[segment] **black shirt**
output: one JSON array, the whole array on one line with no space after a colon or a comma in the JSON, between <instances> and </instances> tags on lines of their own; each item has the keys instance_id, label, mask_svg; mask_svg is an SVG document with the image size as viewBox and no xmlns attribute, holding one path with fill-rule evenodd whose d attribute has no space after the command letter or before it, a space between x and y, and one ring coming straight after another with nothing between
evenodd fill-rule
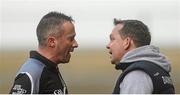
<instances>
[{"instance_id":1,"label":"black shirt","mask_svg":"<svg viewBox=\"0 0 180 95\"><path fill-rule=\"evenodd\" d=\"M41 55L37 52L35 51L31 51L30 53L30 57L22 66L17 74L12 88L11 89L10 94L16 93L17 94L59 94L68 93L66 85L59 71L58 65L54 63Z\"/></svg>"}]
</instances>

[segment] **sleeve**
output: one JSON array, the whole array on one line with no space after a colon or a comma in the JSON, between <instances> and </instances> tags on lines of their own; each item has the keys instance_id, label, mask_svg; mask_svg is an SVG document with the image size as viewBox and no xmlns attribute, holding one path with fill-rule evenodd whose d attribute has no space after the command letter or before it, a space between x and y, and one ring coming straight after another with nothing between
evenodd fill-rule
<instances>
[{"instance_id":1,"label":"sleeve","mask_svg":"<svg viewBox=\"0 0 180 95\"><path fill-rule=\"evenodd\" d=\"M25 74L20 74L16 77L13 85L10 91L10 94L31 94L31 83L30 79L27 74L23 73Z\"/></svg>"},{"instance_id":2,"label":"sleeve","mask_svg":"<svg viewBox=\"0 0 180 95\"><path fill-rule=\"evenodd\" d=\"M144 72L140 70L137 70L133 71L127 74L124 78L121 84L120 85L120 94L152 94L153 90L153 85L152 80L149 75Z\"/></svg>"}]
</instances>

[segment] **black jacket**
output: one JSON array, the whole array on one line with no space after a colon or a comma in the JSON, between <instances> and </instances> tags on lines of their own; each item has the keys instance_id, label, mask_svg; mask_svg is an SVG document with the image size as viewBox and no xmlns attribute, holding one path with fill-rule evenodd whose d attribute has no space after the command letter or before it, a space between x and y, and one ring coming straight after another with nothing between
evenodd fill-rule
<instances>
[{"instance_id":1,"label":"black jacket","mask_svg":"<svg viewBox=\"0 0 180 95\"><path fill-rule=\"evenodd\" d=\"M51 61L46 58L42 56L37 52L35 51L31 51L30 54L30 58L23 64L21 68L17 74L13 85L10 91L10 94L14 94L12 93L19 94L57 94L68 93L66 85L60 73L57 65Z\"/></svg>"},{"instance_id":2,"label":"black jacket","mask_svg":"<svg viewBox=\"0 0 180 95\"><path fill-rule=\"evenodd\" d=\"M116 83L116 85L114 89L113 94L120 94L120 90L119 86L120 84L123 80L126 75L130 72L135 70L139 70L143 71L148 74L151 78L153 83L153 92L148 94L174 94L175 92L174 86L170 77L170 76L169 72L168 72L158 65L155 64L151 62L145 61L137 61L139 62L125 63L121 63L116 65L116 69L121 69L123 71L119 78L118 79Z\"/></svg>"}]
</instances>

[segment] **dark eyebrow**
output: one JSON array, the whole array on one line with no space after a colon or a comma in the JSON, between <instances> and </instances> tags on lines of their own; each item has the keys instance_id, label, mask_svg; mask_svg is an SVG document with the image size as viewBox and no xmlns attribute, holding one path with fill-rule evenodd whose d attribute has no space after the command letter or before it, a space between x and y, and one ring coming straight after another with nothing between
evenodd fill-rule
<instances>
[{"instance_id":1,"label":"dark eyebrow","mask_svg":"<svg viewBox=\"0 0 180 95\"><path fill-rule=\"evenodd\" d=\"M68 35L68 37L75 37L77 35L75 34L70 34L72 35Z\"/></svg>"},{"instance_id":2,"label":"dark eyebrow","mask_svg":"<svg viewBox=\"0 0 180 95\"><path fill-rule=\"evenodd\" d=\"M110 34L110 39L112 39L112 34Z\"/></svg>"}]
</instances>

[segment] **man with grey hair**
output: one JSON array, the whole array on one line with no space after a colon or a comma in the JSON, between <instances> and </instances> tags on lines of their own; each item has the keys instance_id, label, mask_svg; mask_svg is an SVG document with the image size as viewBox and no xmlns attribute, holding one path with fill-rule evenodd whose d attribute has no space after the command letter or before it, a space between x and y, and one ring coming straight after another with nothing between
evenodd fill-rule
<instances>
[{"instance_id":1,"label":"man with grey hair","mask_svg":"<svg viewBox=\"0 0 180 95\"><path fill-rule=\"evenodd\" d=\"M113 94L171 94L175 93L173 84L170 75L171 67L170 63L166 57L159 51L158 47L156 47L152 45L150 45L151 40L151 36L148 28L143 22L136 20L116 20L115 18L114 22L115 26L113 30L110 35L110 41L107 47L111 56L111 63L116 65L116 69L118 70L122 70L122 74L119 77L117 81L114 89Z\"/></svg>"},{"instance_id":2,"label":"man with grey hair","mask_svg":"<svg viewBox=\"0 0 180 95\"><path fill-rule=\"evenodd\" d=\"M76 33L75 34L75 29L72 18L62 13L56 12L51 12L47 14L46 14L40 21L37 27L36 34L37 32L38 44L39 42L38 49L35 51L30 51L30 56L27 60L22 66L17 74L13 85L10 91L11 94L64 94L62 93L66 94L68 93L66 84L65 83L59 71L58 64L63 63L68 63L70 60L71 54L69 53L74 51L74 47L75 48L79 47L75 39Z\"/></svg>"}]
</instances>

